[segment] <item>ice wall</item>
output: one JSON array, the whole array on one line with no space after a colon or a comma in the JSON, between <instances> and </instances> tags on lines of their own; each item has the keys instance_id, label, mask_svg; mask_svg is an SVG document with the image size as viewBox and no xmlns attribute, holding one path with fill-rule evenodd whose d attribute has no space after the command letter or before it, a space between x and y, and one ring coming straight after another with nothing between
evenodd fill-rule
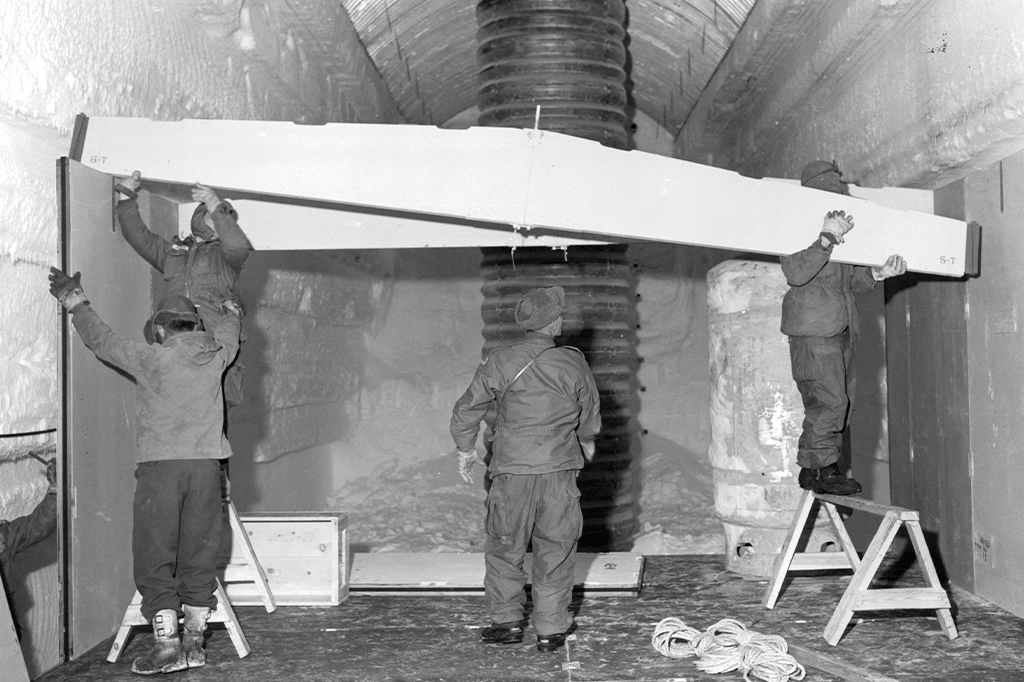
<instances>
[{"instance_id":1,"label":"ice wall","mask_svg":"<svg viewBox=\"0 0 1024 682\"><path fill-rule=\"evenodd\" d=\"M170 0L143 3L55 0L44 3L0 2L0 198L0 348L0 519L28 513L44 490L43 467L28 453L53 453L58 414L57 353L58 308L47 292L47 269L59 260L55 160L69 152L71 126L78 112L93 116L137 116L165 119L196 118L283 119L312 123L331 121L397 122L397 111L338 4L269 1L258 3L229 0L193 3ZM33 630L25 649L31 675L56 662L56 614L21 613ZM24 578L34 609L55 609L56 577L53 563ZM289 27L297 21L313 21L334 47L329 68L315 57L320 46L308 45ZM336 80L339 64L350 77Z\"/></svg>"}]
</instances>

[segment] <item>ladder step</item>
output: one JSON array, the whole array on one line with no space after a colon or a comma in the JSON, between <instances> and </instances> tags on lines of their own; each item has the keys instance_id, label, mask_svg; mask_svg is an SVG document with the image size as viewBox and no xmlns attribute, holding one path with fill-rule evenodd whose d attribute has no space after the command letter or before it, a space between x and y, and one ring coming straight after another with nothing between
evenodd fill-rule
<instances>
[{"instance_id":1,"label":"ladder step","mask_svg":"<svg viewBox=\"0 0 1024 682\"><path fill-rule=\"evenodd\" d=\"M799 553L794 554L788 571L834 570L839 569L855 569L844 552L838 551L837 552Z\"/></svg>"},{"instance_id":2,"label":"ladder step","mask_svg":"<svg viewBox=\"0 0 1024 682\"><path fill-rule=\"evenodd\" d=\"M944 590L935 588L890 588L886 589L873 589L857 594L852 601L851 609L855 611L874 610L925 609L951 608L948 596Z\"/></svg>"}]
</instances>

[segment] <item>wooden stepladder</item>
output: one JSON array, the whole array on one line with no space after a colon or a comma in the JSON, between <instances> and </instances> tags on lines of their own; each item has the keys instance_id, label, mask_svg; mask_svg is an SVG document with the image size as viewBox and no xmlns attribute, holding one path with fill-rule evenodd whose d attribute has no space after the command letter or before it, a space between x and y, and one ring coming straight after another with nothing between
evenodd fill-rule
<instances>
[{"instance_id":1,"label":"wooden stepladder","mask_svg":"<svg viewBox=\"0 0 1024 682\"><path fill-rule=\"evenodd\" d=\"M224 623L240 658L244 657L250 653L251 649L239 624L236 616L218 578L215 594L218 602L216 609L211 612L208 623ZM141 612L141 596L137 590L135 595L126 611L120 627L106 660L112 663L117 661L132 627L149 625L148 621L144 618Z\"/></svg>"},{"instance_id":2,"label":"wooden stepladder","mask_svg":"<svg viewBox=\"0 0 1024 682\"><path fill-rule=\"evenodd\" d=\"M253 581L256 585L267 612L272 612L278 608L267 583L266 575L253 550L248 535L243 526L233 503L229 501L227 506L230 523L235 540L239 542L247 562L247 571L242 576L236 569L232 582ZM251 650L220 580L217 579L215 591L217 606L210 614L209 623L223 623L231 638L240 659L247 656ZM130 633L132 627L149 625L148 621L142 616L141 609L142 598L137 590L126 611L107 658L109 662L116 662Z\"/></svg>"},{"instance_id":3,"label":"wooden stepladder","mask_svg":"<svg viewBox=\"0 0 1024 682\"><path fill-rule=\"evenodd\" d=\"M855 611L868 611L918 609L935 609L942 630L952 640L959 635L951 615L948 595L942 588L921 528L918 511L877 503L857 497L844 497L804 491L792 525L776 562L762 601L763 606L770 609L776 604L785 578L789 573L841 569L854 570L853 577L824 631L824 639L835 646L841 638ZM870 589L870 585L900 527L905 524L918 557L927 587L919 588L888 588ZM843 552L795 552L816 501L821 503L840 540ZM846 507L881 516L882 520L862 560L858 555L836 506Z\"/></svg>"}]
</instances>

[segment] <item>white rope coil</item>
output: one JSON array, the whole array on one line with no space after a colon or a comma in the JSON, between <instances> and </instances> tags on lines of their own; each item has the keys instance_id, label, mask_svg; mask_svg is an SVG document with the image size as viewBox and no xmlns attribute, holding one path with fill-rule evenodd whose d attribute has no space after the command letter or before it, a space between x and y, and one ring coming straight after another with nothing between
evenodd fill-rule
<instances>
[{"instance_id":1,"label":"white rope coil","mask_svg":"<svg viewBox=\"0 0 1024 682\"><path fill-rule=\"evenodd\" d=\"M783 637L775 635L768 635L749 630L741 623L732 619L723 619L702 632L688 625L679 618L669 617L658 623L652 636L652 645L656 651L669 658L680 659L694 657L698 659L695 664L701 671L713 674L740 670L746 682L751 682L751 676L766 682L786 682L805 679L806 671L788 652L788 645Z\"/></svg>"}]
</instances>

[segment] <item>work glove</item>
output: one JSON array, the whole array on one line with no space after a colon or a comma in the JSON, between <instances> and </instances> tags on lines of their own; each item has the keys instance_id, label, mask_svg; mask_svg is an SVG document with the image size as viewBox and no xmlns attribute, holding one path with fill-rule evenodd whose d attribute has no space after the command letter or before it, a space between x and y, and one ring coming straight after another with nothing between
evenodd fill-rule
<instances>
[{"instance_id":1,"label":"work glove","mask_svg":"<svg viewBox=\"0 0 1024 682\"><path fill-rule=\"evenodd\" d=\"M229 298L222 303L222 308L225 312L229 312L235 315L240 319L244 316L244 310L239 302Z\"/></svg>"},{"instance_id":2,"label":"work glove","mask_svg":"<svg viewBox=\"0 0 1024 682\"><path fill-rule=\"evenodd\" d=\"M55 493L57 489L57 483L56 462L55 458L48 461L46 467L46 477L48 484L48 493Z\"/></svg>"},{"instance_id":3,"label":"work glove","mask_svg":"<svg viewBox=\"0 0 1024 682\"><path fill-rule=\"evenodd\" d=\"M841 210L828 212L823 222L823 226L819 235L825 238L833 244L840 244L844 243L844 235L854 227L852 214L848 216Z\"/></svg>"},{"instance_id":4,"label":"work glove","mask_svg":"<svg viewBox=\"0 0 1024 682\"><path fill-rule=\"evenodd\" d=\"M116 190L132 199L137 198L137 192L141 184L141 172L136 170L130 177L126 177L120 180L115 186Z\"/></svg>"},{"instance_id":5,"label":"work glove","mask_svg":"<svg viewBox=\"0 0 1024 682\"><path fill-rule=\"evenodd\" d=\"M205 204L207 213L212 214L221 203L221 201L214 190L197 182L192 189L192 200Z\"/></svg>"},{"instance_id":6,"label":"work glove","mask_svg":"<svg viewBox=\"0 0 1024 682\"><path fill-rule=\"evenodd\" d=\"M594 441L585 441L581 440L580 443L584 457L587 462L593 461L596 451L596 445Z\"/></svg>"},{"instance_id":7,"label":"work glove","mask_svg":"<svg viewBox=\"0 0 1024 682\"><path fill-rule=\"evenodd\" d=\"M484 465L484 463L477 454L475 449L468 451L457 450L459 465L459 474L466 483L474 483L473 466L479 464Z\"/></svg>"},{"instance_id":8,"label":"work glove","mask_svg":"<svg viewBox=\"0 0 1024 682\"><path fill-rule=\"evenodd\" d=\"M897 275L901 275L905 273L907 269L906 262L901 256L894 254L889 257L881 267L873 267L871 270L875 281L880 281Z\"/></svg>"},{"instance_id":9,"label":"work glove","mask_svg":"<svg viewBox=\"0 0 1024 682\"><path fill-rule=\"evenodd\" d=\"M80 283L81 272L76 272L72 278L54 267L51 267L49 276L50 292L63 306L66 310L71 311L78 305L89 302Z\"/></svg>"}]
</instances>

